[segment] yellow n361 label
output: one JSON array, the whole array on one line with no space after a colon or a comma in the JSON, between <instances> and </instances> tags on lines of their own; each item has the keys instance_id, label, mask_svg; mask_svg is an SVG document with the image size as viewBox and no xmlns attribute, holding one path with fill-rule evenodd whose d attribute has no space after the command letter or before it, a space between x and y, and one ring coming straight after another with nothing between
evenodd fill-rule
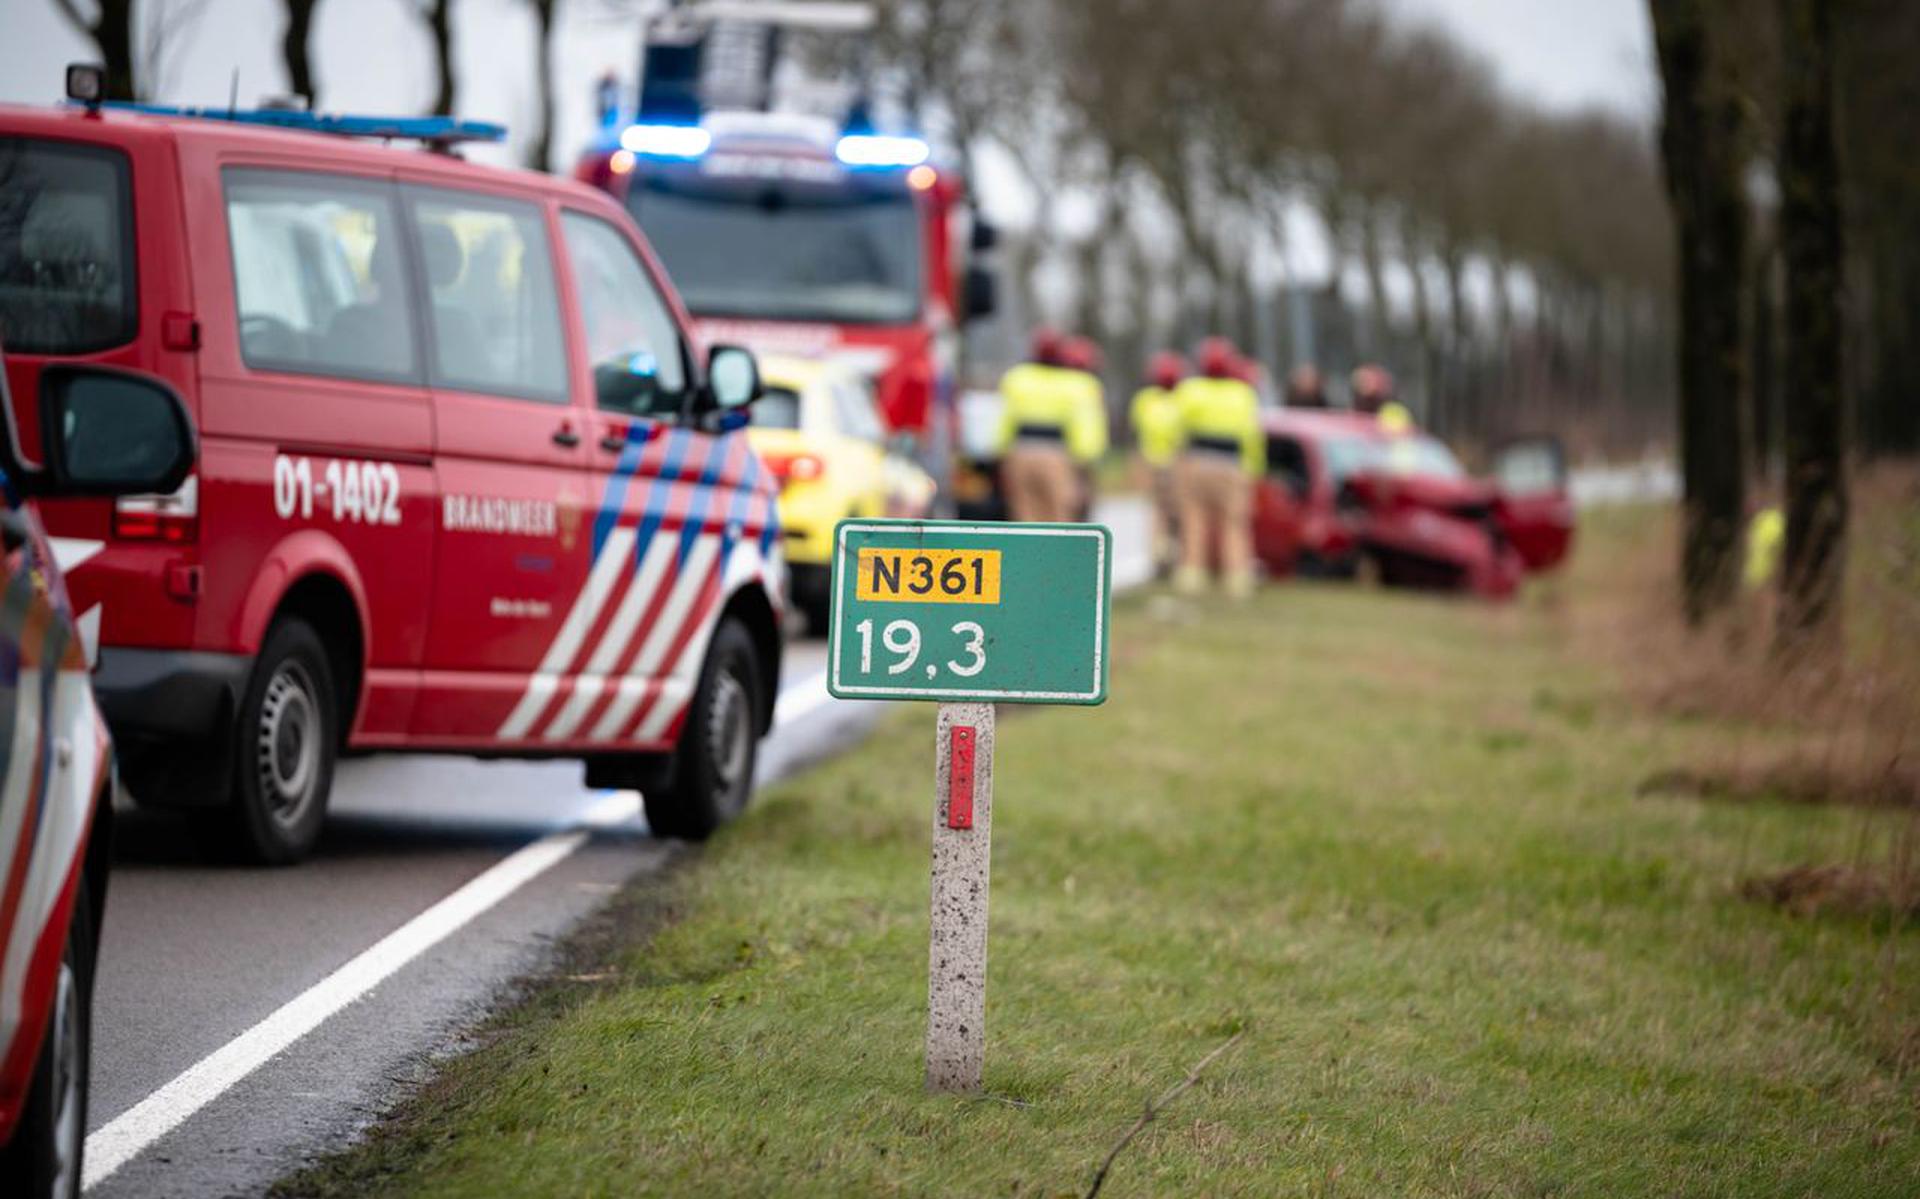
<instances>
[{"instance_id":1,"label":"yellow n361 label","mask_svg":"<svg viewBox=\"0 0 1920 1199\"><path fill-rule=\"evenodd\" d=\"M960 550L861 548L858 552L855 600L872 601L990 604L1000 603L1000 550Z\"/></svg>"}]
</instances>

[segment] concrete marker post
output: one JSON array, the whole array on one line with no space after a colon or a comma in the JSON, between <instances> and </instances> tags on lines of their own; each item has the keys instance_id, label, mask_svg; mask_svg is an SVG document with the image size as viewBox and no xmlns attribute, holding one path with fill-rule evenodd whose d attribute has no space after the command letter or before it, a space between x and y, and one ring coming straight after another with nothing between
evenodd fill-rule
<instances>
[{"instance_id":1,"label":"concrete marker post","mask_svg":"<svg viewBox=\"0 0 1920 1199\"><path fill-rule=\"evenodd\" d=\"M935 1093L978 1092L982 1086L995 703L1098 705L1107 700L1113 535L1103 525L850 519L836 525L830 592L827 691L837 699L937 701L935 795L931 849L928 1020L925 1051L926 1089Z\"/></svg>"},{"instance_id":2,"label":"concrete marker post","mask_svg":"<svg viewBox=\"0 0 1920 1199\"><path fill-rule=\"evenodd\" d=\"M995 708L991 703L942 703L938 709L931 880L928 1026L926 1038L926 1088L931 1092L978 1092L982 1086Z\"/></svg>"}]
</instances>

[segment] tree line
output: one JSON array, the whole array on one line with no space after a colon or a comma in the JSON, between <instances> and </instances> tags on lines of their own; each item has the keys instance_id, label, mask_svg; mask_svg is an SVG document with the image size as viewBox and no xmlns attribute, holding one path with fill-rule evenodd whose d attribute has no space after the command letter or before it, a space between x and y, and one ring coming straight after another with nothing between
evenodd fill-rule
<instances>
[{"instance_id":1,"label":"tree line","mask_svg":"<svg viewBox=\"0 0 1920 1199\"><path fill-rule=\"evenodd\" d=\"M1288 365L1313 352L1326 367L1380 359L1400 373L1428 426L1471 442L1544 427L1563 432L1580 452L1628 453L1649 443L1675 447L1686 479L1683 611L1701 624L1732 600L1744 521L1758 499L1783 492L1788 526L1782 642L1831 626L1844 555L1847 454L1913 453L1920 438L1920 166L1906 146L1912 113L1920 112L1920 6L1896 0L1650 0L1662 88L1659 128L1609 112L1546 113L1502 90L1486 64L1441 33L1395 21L1369 0L1220 0L1172 6L1147 0L887 0L884 47L920 120L970 152L992 145L1025 176L1038 211L1006 264L1021 310L1091 331L1127 369L1149 350L1218 329ZM1333 261L1310 278L1296 267L1297 213L1312 213ZM1038 283L1049 268L1075 279L1069 311L1048 311ZM1312 348L1289 343L1303 295L1322 330Z\"/></svg>"},{"instance_id":2,"label":"tree line","mask_svg":"<svg viewBox=\"0 0 1920 1199\"><path fill-rule=\"evenodd\" d=\"M1016 312L1081 328L1101 341L1118 384L1153 350L1224 331L1278 372L1309 357L1336 372L1364 360L1388 364L1428 426L1469 443L1545 428L1562 432L1577 452L1620 454L1673 445L1687 479L1681 577L1687 616L1702 623L1732 599L1741 527L1757 496L1786 493L1790 627L1825 626L1843 559L1847 453L1913 453L1920 439L1920 166L1905 144L1910 115L1920 109L1920 6L1900 0L1649 0L1663 95L1658 130L1618 112L1544 112L1501 89L1488 65L1444 34L1392 19L1375 0L883 0L875 57L922 128L943 135L972 178L990 148L1024 178L1035 212L1002 255ZM169 43L186 36L206 0L122 0L50 0L97 46L113 97L143 96ZM534 68L543 109L528 165L552 166L552 90L593 81L553 79L551 42L562 0L525 0L535 20ZM414 9L430 37L434 113L457 112L453 0L393 0ZM287 14L281 49L292 91L320 100L308 44L319 0L279 0ZM642 17L656 7L637 0L594 0L599 12ZM1305 265L1302 213L1328 262ZM1048 278L1071 281L1064 306Z\"/></svg>"}]
</instances>

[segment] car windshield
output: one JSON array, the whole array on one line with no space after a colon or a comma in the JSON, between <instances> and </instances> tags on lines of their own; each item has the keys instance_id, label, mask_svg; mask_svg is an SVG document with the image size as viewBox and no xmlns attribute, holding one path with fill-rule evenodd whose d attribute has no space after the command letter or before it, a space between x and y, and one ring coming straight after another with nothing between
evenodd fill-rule
<instances>
[{"instance_id":1,"label":"car windshield","mask_svg":"<svg viewBox=\"0 0 1920 1199\"><path fill-rule=\"evenodd\" d=\"M905 323L919 313L919 226L911 195L868 195L799 201L773 186L759 191L688 194L636 182L629 200L634 215L660 255L689 309L700 315L863 323Z\"/></svg>"},{"instance_id":2,"label":"car windshield","mask_svg":"<svg viewBox=\"0 0 1920 1199\"><path fill-rule=\"evenodd\" d=\"M1379 468L1394 476L1417 476L1453 479L1466 477L1465 470L1449 449L1436 439L1423 435L1396 436L1378 446L1380 457Z\"/></svg>"},{"instance_id":3,"label":"car windshield","mask_svg":"<svg viewBox=\"0 0 1920 1199\"><path fill-rule=\"evenodd\" d=\"M14 353L73 354L100 350L129 341L136 330L135 282L127 160L116 150L15 138L0 138L0 336Z\"/></svg>"},{"instance_id":4,"label":"car windshield","mask_svg":"<svg viewBox=\"0 0 1920 1199\"><path fill-rule=\"evenodd\" d=\"M1435 438L1422 434L1412 434L1384 439L1345 437L1327 439L1323 446L1330 478L1336 487L1356 472L1371 471L1399 477L1418 476L1454 479L1466 477L1466 471L1448 448Z\"/></svg>"}]
</instances>

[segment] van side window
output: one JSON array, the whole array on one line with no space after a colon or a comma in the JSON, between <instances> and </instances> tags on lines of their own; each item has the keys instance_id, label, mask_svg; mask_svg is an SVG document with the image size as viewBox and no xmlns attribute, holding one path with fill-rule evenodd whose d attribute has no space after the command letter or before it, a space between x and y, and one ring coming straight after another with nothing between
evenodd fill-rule
<instances>
[{"instance_id":1,"label":"van side window","mask_svg":"<svg viewBox=\"0 0 1920 1199\"><path fill-rule=\"evenodd\" d=\"M0 136L0 340L12 353L75 354L101 350L130 341L137 331L132 209L126 157L120 150Z\"/></svg>"},{"instance_id":2,"label":"van side window","mask_svg":"<svg viewBox=\"0 0 1920 1199\"><path fill-rule=\"evenodd\" d=\"M566 355L552 261L542 212L536 205L463 193L408 188L407 201L430 297L430 377L436 386L563 403L568 399Z\"/></svg>"},{"instance_id":3,"label":"van side window","mask_svg":"<svg viewBox=\"0 0 1920 1199\"><path fill-rule=\"evenodd\" d=\"M686 394L686 366L675 321L646 268L626 236L605 221L575 211L562 214L563 233L582 308L582 315L599 408L639 415L665 415L679 412Z\"/></svg>"},{"instance_id":4,"label":"van side window","mask_svg":"<svg viewBox=\"0 0 1920 1199\"><path fill-rule=\"evenodd\" d=\"M418 378L415 327L405 277L405 258L391 190L384 185L309 173L229 170L224 174L228 230L233 257L241 352L248 367L384 380L405 380Z\"/></svg>"}]
</instances>

